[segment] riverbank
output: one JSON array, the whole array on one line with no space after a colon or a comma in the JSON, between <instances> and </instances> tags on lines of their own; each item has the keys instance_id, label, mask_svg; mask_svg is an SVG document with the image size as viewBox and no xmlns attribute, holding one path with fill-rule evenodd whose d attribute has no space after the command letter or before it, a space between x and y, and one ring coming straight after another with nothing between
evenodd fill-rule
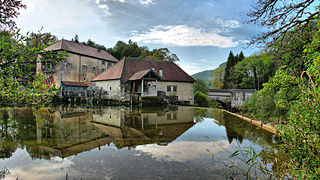
<instances>
[{"instance_id":1,"label":"riverbank","mask_svg":"<svg viewBox=\"0 0 320 180\"><path fill-rule=\"evenodd\" d=\"M239 114L234 113L223 109L220 109L223 111L239 118L246 121L251 123L255 125L260 128L277 135L279 135L279 133L277 129L276 128L269 124L265 124L261 121L254 120Z\"/></svg>"}]
</instances>

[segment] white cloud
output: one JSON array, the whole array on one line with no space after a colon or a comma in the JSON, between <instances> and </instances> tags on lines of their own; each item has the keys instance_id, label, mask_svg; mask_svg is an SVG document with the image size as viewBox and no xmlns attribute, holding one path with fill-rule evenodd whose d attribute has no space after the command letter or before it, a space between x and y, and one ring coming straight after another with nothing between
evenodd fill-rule
<instances>
[{"instance_id":1,"label":"white cloud","mask_svg":"<svg viewBox=\"0 0 320 180\"><path fill-rule=\"evenodd\" d=\"M241 27L240 21L239 23L237 20L226 20L219 18L215 20L216 23L222 27L225 28L233 29Z\"/></svg>"},{"instance_id":2,"label":"white cloud","mask_svg":"<svg viewBox=\"0 0 320 180\"><path fill-rule=\"evenodd\" d=\"M140 4L146 5L153 4L154 4L154 0L140 0Z\"/></svg>"},{"instance_id":3,"label":"white cloud","mask_svg":"<svg viewBox=\"0 0 320 180\"><path fill-rule=\"evenodd\" d=\"M234 47L238 45L238 42L234 42L232 37L228 37L220 35L215 32L206 32L201 29L197 29L193 27L190 27L186 25L164 26L160 25L150 29L150 31L146 33L137 35L130 38L134 41L148 43L163 44L167 45L180 46L212 46L224 48L230 47Z\"/></svg>"},{"instance_id":4,"label":"white cloud","mask_svg":"<svg viewBox=\"0 0 320 180\"><path fill-rule=\"evenodd\" d=\"M103 5L104 6L108 6L108 2L112 1L115 2L125 3L134 4L140 4L146 6L147 6L151 4L155 4L155 0L95 0L95 2L98 6L99 7Z\"/></svg>"},{"instance_id":5,"label":"white cloud","mask_svg":"<svg viewBox=\"0 0 320 180\"><path fill-rule=\"evenodd\" d=\"M203 155L207 154L216 154L220 152L224 152L226 148L227 149L231 147L228 141L222 140L220 141L216 141L215 143L211 142L180 142L172 143L166 146L159 146L154 144L150 145L142 146L138 146L136 149L149 154L154 158L159 161L171 161L184 162L189 160L193 160L197 158L199 158Z\"/></svg>"}]
</instances>

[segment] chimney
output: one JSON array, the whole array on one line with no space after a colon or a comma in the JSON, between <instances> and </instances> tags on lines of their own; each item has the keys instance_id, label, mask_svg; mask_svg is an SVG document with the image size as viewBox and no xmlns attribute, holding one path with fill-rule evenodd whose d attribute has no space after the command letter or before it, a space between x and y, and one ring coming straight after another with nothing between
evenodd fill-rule
<instances>
[{"instance_id":1,"label":"chimney","mask_svg":"<svg viewBox=\"0 0 320 180\"><path fill-rule=\"evenodd\" d=\"M163 70L164 69L160 68L159 73L160 77L163 77Z\"/></svg>"}]
</instances>

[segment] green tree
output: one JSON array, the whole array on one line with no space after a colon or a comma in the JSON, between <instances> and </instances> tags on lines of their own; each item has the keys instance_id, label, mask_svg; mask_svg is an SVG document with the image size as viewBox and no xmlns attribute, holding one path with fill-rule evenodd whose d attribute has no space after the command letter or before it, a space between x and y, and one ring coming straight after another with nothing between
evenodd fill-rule
<instances>
[{"instance_id":1,"label":"green tree","mask_svg":"<svg viewBox=\"0 0 320 180\"><path fill-rule=\"evenodd\" d=\"M245 58L241 61L234 67L233 80L235 88L242 89L255 89L259 90L262 88L262 84L268 81L270 77L274 75L276 67L274 63L273 57L274 56L269 53L265 52L260 52L259 54L250 56L246 58Z\"/></svg>"},{"instance_id":2,"label":"green tree","mask_svg":"<svg viewBox=\"0 0 320 180\"><path fill-rule=\"evenodd\" d=\"M226 66L224 75L223 88L226 89L232 89L236 88L236 83L234 77L234 67L237 63L241 62L244 58L244 56L242 52L241 52L235 56L234 55L232 51L230 51L227 62L227 66Z\"/></svg>"},{"instance_id":3,"label":"green tree","mask_svg":"<svg viewBox=\"0 0 320 180\"><path fill-rule=\"evenodd\" d=\"M54 53L47 51L42 51L43 47L36 47L26 46L27 42L31 40L17 32L12 19L18 14L18 10L22 7L26 7L19 1L5 1L5 3L1 3L0 8L1 8L0 12L1 22L0 26L7 26L8 28L0 30L0 101L1 105L14 104L42 104L50 102L50 98L54 95L55 91L54 87L42 83L45 78L41 75L34 72L35 66L34 62L38 55L42 54L38 61L48 61L58 63L64 60L65 55L63 52L59 53ZM24 85L19 82L19 79L23 79L27 82ZM7 11L14 14L8 15ZM3 9L3 7L8 7L9 9Z\"/></svg>"},{"instance_id":4,"label":"green tree","mask_svg":"<svg viewBox=\"0 0 320 180\"><path fill-rule=\"evenodd\" d=\"M219 68L215 71L214 72L214 77L211 83L211 88L216 89L220 89L224 86L223 85L224 69L220 68Z\"/></svg>"},{"instance_id":5,"label":"green tree","mask_svg":"<svg viewBox=\"0 0 320 180\"><path fill-rule=\"evenodd\" d=\"M157 60L164 60L172 62L176 62L180 60L179 59L176 54L172 54L169 50L168 48L158 48L160 49L155 49L151 52L152 56L152 59Z\"/></svg>"},{"instance_id":6,"label":"green tree","mask_svg":"<svg viewBox=\"0 0 320 180\"><path fill-rule=\"evenodd\" d=\"M196 82L194 84L194 92L201 92L205 94L208 92L208 87L204 80L200 79L196 79Z\"/></svg>"},{"instance_id":7,"label":"green tree","mask_svg":"<svg viewBox=\"0 0 320 180\"><path fill-rule=\"evenodd\" d=\"M176 54L171 53L168 48L164 48L154 49L150 51L147 46L138 46L138 44L130 40L126 43L122 41L118 41L113 48L110 48L106 50L115 57L119 59L121 59L125 57L138 57L144 59L162 60L174 62L179 61L179 59Z\"/></svg>"},{"instance_id":8,"label":"green tree","mask_svg":"<svg viewBox=\"0 0 320 180\"><path fill-rule=\"evenodd\" d=\"M196 91L195 95L194 93L194 101L197 106L204 107L209 107L210 103L210 100L207 95L199 91Z\"/></svg>"},{"instance_id":9,"label":"green tree","mask_svg":"<svg viewBox=\"0 0 320 180\"><path fill-rule=\"evenodd\" d=\"M0 25L5 28L10 28L8 29L16 28L16 24L14 20L13 20L15 17L16 19L19 14L19 10L21 9L25 9L26 7L22 2L21 0L1 0L0 3Z\"/></svg>"},{"instance_id":10,"label":"green tree","mask_svg":"<svg viewBox=\"0 0 320 180\"><path fill-rule=\"evenodd\" d=\"M250 22L257 24L268 29L268 31L252 38L250 44L258 43L259 44L265 44L268 46L276 44L281 43L284 38L290 37L289 32L295 32L303 31L303 28L314 21L319 14L319 11L315 8L319 5L318 1L312 0L294 1L272 0L260 0L253 4L253 10L247 15L251 17Z\"/></svg>"},{"instance_id":11,"label":"green tree","mask_svg":"<svg viewBox=\"0 0 320 180\"><path fill-rule=\"evenodd\" d=\"M88 39L87 42L82 42L80 43L94 48L96 48L102 50L107 50L105 46L100 44L96 43L90 39Z\"/></svg>"},{"instance_id":12,"label":"green tree","mask_svg":"<svg viewBox=\"0 0 320 180\"><path fill-rule=\"evenodd\" d=\"M58 41L58 38L50 33L41 33L41 29L38 33L34 33L34 32L31 33L26 41L26 43L28 46L35 47L45 47L54 43Z\"/></svg>"}]
</instances>

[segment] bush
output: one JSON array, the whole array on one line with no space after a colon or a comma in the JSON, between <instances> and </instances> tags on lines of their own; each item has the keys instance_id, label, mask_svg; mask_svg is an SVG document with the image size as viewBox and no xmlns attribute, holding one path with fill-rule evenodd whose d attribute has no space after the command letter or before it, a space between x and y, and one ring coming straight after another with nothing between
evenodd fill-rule
<instances>
[{"instance_id":1,"label":"bush","mask_svg":"<svg viewBox=\"0 0 320 180\"><path fill-rule=\"evenodd\" d=\"M272 97L270 96L265 96L265 97L256 92L251 96L249 100L245 103L244 108L248 110L248 112L252 113L255 117L261 120L265 120L263 121L269 120L273 117L275 109L275 103Z\"/></svg>"},{"instance_id":2,"label":"bush","mask_svg":"<svg viewBox=\"0 0 320 180\"><path fill-rule=\"evenodd\" d=\"M197 91L194 95L194 100L196 105L202 107L209 107L210 103L210 101L209 97L205 94L201 92Z\"/></svg>"}]
</instances>

